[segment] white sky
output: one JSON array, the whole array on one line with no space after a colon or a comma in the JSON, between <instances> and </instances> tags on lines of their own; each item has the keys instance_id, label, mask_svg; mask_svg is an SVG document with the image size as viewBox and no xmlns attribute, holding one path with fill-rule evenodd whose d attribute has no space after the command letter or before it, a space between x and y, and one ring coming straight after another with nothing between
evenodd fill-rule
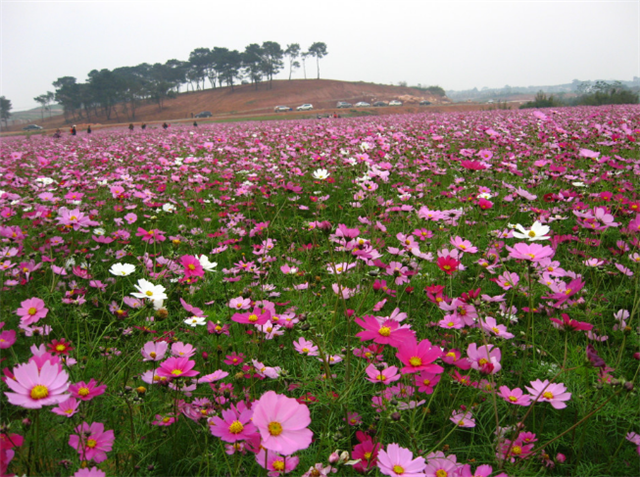
<instances>
[{"instance_id":1,"label":"white sky","mask_svg":"<svg viewBox=\"0 0 640 477\"><path fill-rule=\"evenodd\" d=\"M1 27L0 60L0 93L12 101L13 112L38 106L33 98L54 89L51 83L61 76L73 76L84 83L90 70L159 62L171 59L187 60L193 48L218 46L241 50L250 43L279 42L284 49L288 43L299 43L304 51L315 41L326 42L329 55L320 61L320 77L339 80L437 85L454 90L489 87L544 85L567 83L573 80L615 79L628 80L640 75L640 1L525 1L338 0L255 0L51 1L0 0ZM316 77L314 59L307 61L307 77ZM284 69L279 78L286 79L289 71ZM294 72L294 78L303 78L303 72Z\"/></svg>"}]
</instances>

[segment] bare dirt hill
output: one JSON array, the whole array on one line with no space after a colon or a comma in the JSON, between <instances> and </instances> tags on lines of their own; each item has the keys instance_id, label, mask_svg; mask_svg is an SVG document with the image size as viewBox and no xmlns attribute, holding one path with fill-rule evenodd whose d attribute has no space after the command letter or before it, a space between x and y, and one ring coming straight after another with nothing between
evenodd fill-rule
<instances>
[{"instance_id":1,"label":"bare dirt hill","mask_svg":"<svg viewBox=\"0 0 640 477\"><path fill-rule=\"evenodd\" d=\"M364 101L369 103L399 99L405 106L416 105L422 100L429 100L435 105L449 104L450 100L414 88L359 82L349 82L333 80L278 80L272 82L272 86L265 82L260 83L257 90L250 84L231 87L217 88L179 94L175 99L166 99L161 110L156 103L142 104L137 108L135 118L131 118L119 105L108 121L104 115L92 116L88 119L68 118L67 122L63 116L49 118L37 123L48 129L68 127L69 121L75 122L80 127L87 123L104 125L131 122L137 123L146 122L170 121L188 119L202 111L211 111L214 119L251 117L273 115L275 106L284 105L294 108L305 103L312 103L315 110L334 110L338 101L354 103ZM10 128L20 131L21 127ZM312 113L304 112L307 116Z\"/></svg>"}]
</instances>

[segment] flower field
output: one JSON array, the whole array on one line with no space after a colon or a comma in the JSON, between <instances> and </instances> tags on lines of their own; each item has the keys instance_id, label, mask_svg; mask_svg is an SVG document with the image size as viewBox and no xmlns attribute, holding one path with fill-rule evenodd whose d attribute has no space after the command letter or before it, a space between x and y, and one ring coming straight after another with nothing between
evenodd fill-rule
<instances>
[{"instance_id":1,"label":"flower field","mask_svg":"<svg viewBox=\"0 0 640 477\"><path fill-rule=\"evenodd\" d=\"M638 393L640 314L640 106L480 112L208 125L139 131L107 130L70 137L3 138L0 153L0 337L1 365L0 474L74 476L281 476L371 475L448 477L638 475L640 463L640 404Z\"/></svg>"}]
</instances>

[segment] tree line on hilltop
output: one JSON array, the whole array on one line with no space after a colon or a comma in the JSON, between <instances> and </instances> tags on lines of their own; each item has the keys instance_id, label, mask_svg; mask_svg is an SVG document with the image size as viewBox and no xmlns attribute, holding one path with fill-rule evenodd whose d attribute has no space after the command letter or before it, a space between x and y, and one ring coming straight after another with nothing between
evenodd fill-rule
<instances>
[{"instance_id":1,"label":"tree line on hilltop","mask_svg":"<svg viewBox=\"0 0 640 477\"><path fill-rule=\"evenodd\" d=\"M242 52L221 47L193 49L187 61L171 59L164 63L149 64L145 63L135 66L126 66L113 69L91 70L85 83L79 83L75 77L65 76L54 81L55 92L48 92L33 99L47 111L54 102L62 105L66 121L85 120L90 123L92 117L104 115L108 121L114 114L118 120L118 104L121 112L131 119L135 119L137 109L142 102L153 102L162 110L165 99L175 97L185 85L187 91L205 90L208 81L211 88L230 86L232 90L238 81L249 82L255 85L256 91L260 82L265 82L267 88L271 88L273 79L285 66L286 57L290 81L294 70L302 66L306 80L306 59L316 58L317 79L320 78L319 60L328 55L326 43L314 42L307 51L303 51L298 43L289 44L284 50L278 42L267 41L260 44L254 43L247 45Z\"/></svg>"},{"instance_id":2,"label":"tree line on hilltop","mask_svg":"<svg viewBox=\"0 0 640 477\"><path fill-rule=\"evenodd\" d=\"M539 91L533 100L521 105L520 109L586 105L591 106L596 106L614 104L638 104L640 97L637 91L633 91L618 81L610 83L603 81L596 81L595 83L585 82L579 85L576 91L577 97L567 98L559 97L552 94L547 96L543 91Z\"/></svg>"}]
</instances>

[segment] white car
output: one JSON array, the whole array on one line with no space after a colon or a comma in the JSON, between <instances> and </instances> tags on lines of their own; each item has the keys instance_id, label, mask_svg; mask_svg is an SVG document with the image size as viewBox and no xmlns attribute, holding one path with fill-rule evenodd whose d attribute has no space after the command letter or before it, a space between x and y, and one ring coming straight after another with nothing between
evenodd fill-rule
<instances>
[{"instance_id":1,"label":"white car","mask_svg":"<svg viewBox=\"0 0 640 477\"><path fill-rule=\"evenodd\" d=\"M304 104L302 105L297 107L296 110L299 111L306 111L314 109L312 104Z\"/></svg>"},{"instance_id":2,"label":"white car","mask_svg":"<svg viewBox=\"0 0 640 477\"><path fill-rule=\"evenodd\" d=\"M355 104L355 107L369 107L371 106L370 103L364 102L359 102Z\"/></svg>"},{"instance_id":3,"label":"white car","mask_svg":"<svg viewBox=\"0 0 640 477\"><path fill-rule=\"evenodd\" d=\"M276 106L274 109L275 112L285 112L290 111L293 109L287 106L279 105L281 106Z\"/></svg>"},{"instance_id":4,"label":"white car","mask_svg":"<svg viewBox=\"0 0 640 477\"><path fill-rule=\"evenodd\" d=\"M397 100L393 100L389 102L389 106L402 106L403 103Z\"/></svg>"}]
</instances>

